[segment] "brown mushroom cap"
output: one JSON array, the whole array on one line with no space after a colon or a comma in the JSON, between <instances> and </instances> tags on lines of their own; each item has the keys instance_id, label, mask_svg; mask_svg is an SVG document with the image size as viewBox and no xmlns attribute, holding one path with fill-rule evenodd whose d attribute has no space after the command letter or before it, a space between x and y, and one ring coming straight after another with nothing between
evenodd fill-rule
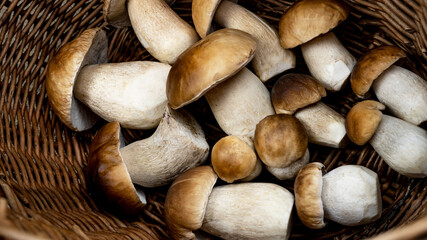
<instances>
[{"instance_id":1,"label":"brown mushroom cap","mask_svg":"<svg viewBox=\"0 0 427 240\"><path fill-rule=\"evenodd\" d=\"M286 49L295 47L311 40L320 35L328 32L337 26L338 24L346 19L349 13L349 7L340 0L304 0L299 1L288 9L281 18L279 24L279 33L281 40L281 45Z\"/></svg>"},{"instance_id":2,"label":"brown mushroom cap","mask_svg":"<svg viewBox=\"0 0 427 240\"><path fill-rule=\"evenodd\" d=\"M49 60L46 76L46 89L48 98L54 111L64 124L76 131L82 131L91 128L99 118L83 104L73 97L73 89L76 78L82 68L86 65L104 63L108 61L107 57L108 41L105 32L99 28L95 28L86 30L73 40L64 45L57 53L56 55Z\"/></svg>"},{"instance_id":3,"label":"brown mushroom cap","mask_svg":"<svg viewBox=\"0 0 427 240\"><path fill-rule=\"evenodd\" d=\"M276 113L293 114L297 109L302 108L311 104L318 102L321 98L326 96L326 91L324 87L314 78L308 75L302 74L290 73L292 74L287 74L278 79L274 85L271 92L272 103Z\"/></svg>"},{"instance_id":4,"label":"brown mushroom cap","mask_svg":"<svg viewBox=\"0 0 427 240\"><path fill-rule=\"evenodd\" d=\"M382 103L371 100L365 100L367 101L360 102L351 108L347 115L345 124L348 137L353 142L358 145L363 145L367 143L371 139L379 125L381 121L382 117L382 112L379 110L383 110L386 108Z\"/></svg>"},{"instance_id":5,"label":"brown mushroom cap","mask_svg":"<svg viewBox=\"0 0 427 240\"><path fill-rule=\"evenodd\" d=\"M306 165L300 170L295 180L294 186L295 196L295 203L298 215L303 224L308 227L314 229L320 229L325 226L324 219L324 215L323 204L321 196L322 190L322 176L325 172L324 165L318 162L314 162Z\"/></svg>"},{"instance_id":6,"label":"brown mushroom cap","mask_svg":"<svg viewBox=\"0 0 427 240\"><path fill-rule=\"evenodd\" d=\"M104 0L103 3L103 15L105 22L109 23L115 27L120 28L131 26L131 25L126 5L126 0Z\"/></svg>"},{"instance_id":7,"label":"brown mushroom cap","mask_svg":"<svg viewBox=\"0 0 427 240\"><path fill-rule=\"evenodd\" d=\"M354 93L359 96L362 96L368 92L374 80L384 71L390 67L394 63L402 57L406 57L406 53L398 47L394 46L381 46L371 50L361 57L354 67L350 79L352 88Z\"/></svg>"},{"instance_id":8,"label":"brown mushroom cap","mask_svg":"<svg viewBox=\"0 0 427 240\"><path fill-rule=\"evenodd\" d=\"M189 170L181 175L173 182L168 191L165 202L165 217L168 229L173 239L194 239L195 235L192 231L199 229L202 225L209 196L216 182L217 177L211 166L201 166Z\"/></svg>"},{"instance_id":9,"label":"brown mushroom cap","mask_svg":"<svg viewBox=\"0 0 427 240\"><path fill-rule=\"evenodd\" d=\"M204 38L209 32L211 27L212 21L215 14L217 8L221 0L193 0L192 3L192 19L194 23L195 27L196 30L200 37Z\"/></svg>"},{"instance_id":10,"label":"brown mushroom cap","mask_svg":"<svg viewBox=\"0 0 427 240\"><path fill-rule=\"evenodd\" d=\"M140 212L144 206L146 202L142 202L138 195L125 165L123 161L119 150L120 146L120 127L118 122L112 122L107 124L99 130L93 140L90 148L87 169L87 176L89 188L104 201L107 200L109 204L117 210L126 215L132 215Z\"/></svg>"},{"instance_id":11,"label":"brown mushroom cap","mask_svg":"<svg viewBox=\"0 0 427 240\"><path fill-rule=\"evenodd\" d=\"M231 29L221 29L209 35L198 42L181 54L173 65L169 73L167 84L167 96L171 107L177 109L186 105L198 99L207 91L234 74L244 67L253 57L256 49L256 40L250 35L239 30Z\"/></svg>"},{"instance_id":12,"label":"brown mushroom cap","mask_svg":"<svg viewBox=\"0 0 427 240\"><path fill-rule=\"evenodd\" d=\"M303 156L308 146L308 138L307 133L303 125L294 116L283 114L279 114L275 115L271 115L266 117L256 125L254 144L259 157L267 166L284 168L290 165Z\"/></svg>"},{"instance_id":13,"label":"brown mushroom cap","mask_svg":"<svg viewBox=\"0 0 427 240\"><path fill-rule=\"evenodd\" d=\"M256 155L252 148L242 140L237 137L233 136L228 136L219 140L214 146L212 150L211 159L212 164L215 171L221 179L229 183L231 183L235 181L246 177L250 175L255 168L257 159Z\"/></svg>"}]
</instances>

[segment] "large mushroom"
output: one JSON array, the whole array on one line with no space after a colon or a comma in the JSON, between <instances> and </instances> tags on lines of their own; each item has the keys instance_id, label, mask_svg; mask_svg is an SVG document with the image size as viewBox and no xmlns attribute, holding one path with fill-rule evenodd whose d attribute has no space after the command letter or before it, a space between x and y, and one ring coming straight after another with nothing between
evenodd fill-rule
<instances>
[{"instance_id":1,"label":"large mushroom","mask_svg":"<svg viewBox=\"0 0 427 240\"><path fill-rule=\"evenodd\" d=\"M334 34L329 31L346 19L349 13L349 7L339 0L300 0L288 9L282 16L279 23L279 32L282 46L286 49L293 48L301 44L302 54L310 72L325 88L331 91L338 91L342 89L356 62L355 58L349 53Z\"/></svg>"},{"instance_id":2,"label":"large mushroom","mask_svg":"<svg viewBox=\"0 0 427 240\"><path fill-rule=\"evenodd\" d=\"M427 120L427 82L416 74L404 68L392 65L399 59L406 56L404 51L395 46L381 46L371 50L359 59L353 70L351 77L351 85L354 92L357 96L362 97L366 94L372 85L377 98L390 109L393 114L400 118L413 124L418 125Z\"/></svg>"},{"instance_id":3,"label":"large mushroom","mask_svg":"<svg viewBox=\"0 0 427 240\"><path fill-rule=\"evenodd\" d=\"M64 45L53 58L49 61L46 79L47 94L54 111L65 124L72 129L78 131L86 130L93 126L97 118L94 113L108 121L118 121L124 128L147 129L156 127L160 121L167 103L166 92L167 75L171 67L167 64L156 62L140 61L121 63L107 63L107 40L105 32L100 28L86 30L72 41Z\"/></svg>"},{"instance_id":4,"label":"large mushroom","mask_svg":"<svg viewBox=\"0 0 427 240\"><path fill-rule=\"evenodd\" d=\"M165 204L165 216L168 229L173 239L195 239L194 231L200 228L204 231L225 239L287 239L290 232L290 220L294 199L292 194L287 190L277 185L268 183L250 183L232 184L214 187L216 176L211 167L205 166L191 169L183 174L174 181L167 193Z\"/></svg>"}]
</instances>

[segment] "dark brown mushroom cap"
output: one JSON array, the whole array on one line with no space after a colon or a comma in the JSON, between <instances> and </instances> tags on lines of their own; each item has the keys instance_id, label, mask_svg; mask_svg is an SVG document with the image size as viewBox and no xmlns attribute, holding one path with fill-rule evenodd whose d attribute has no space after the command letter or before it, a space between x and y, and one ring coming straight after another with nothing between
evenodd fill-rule
<instances>
[{"instance_id":1,"label":"dark brown mushroom cap","mask_svg":"<svg viewBox=\"0 0 427 240\"><path fill-rule=\"evenodd\" d=\"M355 94L361 97L366 94L369 90L374 80L383 72L387 69L394 63L402 57L406 57L406 53L398 47L394 46L381 46L371 50L362 56L356 64L353 69L350 80L352 89Z\"/></svg>"},{"instance_id":2,"label":"dark brown mushroom cap","mask_svg":"<svg viewBox=\"0 0 427 240\"><path fill-rule=\"evenodd\" d=\"M284 168L292 164L304 155L308 145L308 136L304 127L300 121L291 115L281 114L271 115L266 117L257 124L255 132L254 145L259 157L267 166Z\"/></svg>"},{"instance_id":3,"label":"dark brown mushroom cap","mask_svg":"<svg viewBox=\"0 0 427 240\"><path fill-rule=\"evenodd\" d=\"M379 110L383 110L386 108L382 103L371 100L365 100L367 101L360 102L351 108L347 115L345 124L348 137L354 143L358 145L363 145L367 143L372 137L375 133L382 119L382 112Z\"/></svg>"},{"instance_id":4,"label":"dark brown mushroom cap","mask_svg":"<svg viewBox=\"0 0 427 240\"><path fill-rule=\"evenodd\" d=\"M324 165L318 162L314 162L308 164L301 168L295 180L294 186L295 196L295 203L298 215L303 224L308 227L314 229L320 229L325 226L324 219L324 215L323 204L321 196L322 190L322 177L325 172Z\"/></svg>"},{"instance_id":5,"label":"dark brown mushroom cap","mask_svg":"<svg viewBox=\"0 0 427 240\"><path fill-rule=\"evenodd\" d=\"M297 110L304 107L314 103L318 102L321 98L326 96L326 92L324 87L314 78L308 75L292 73L284 75L276 81L272 89L271 94L272 103L276 113L279 114L279 113L292 114Z\"/></svg>"},{"instance_id":6,"label":"dark brown mushroom cap","mask_svg":"<svg viewBox=\"0 0 427 240\"><path fill-rule=\"evenodd\" d=\"M86 171L89 187L89 189L95 193L102 201L107 201L110 206L116 211L121 214L128 215L133 215L139 213L143 208L145 204L140 199L132 182L129 174L120 154L120 127L118 122L112 122L107 124L98 131L92 142L89 153L88 163Z\"/></svg>"},{"instance_id":7,"label":"dark brown mushroom cap","mask_svg":"<svg viewBox=\"0 0 427 240\"><path fill-rule=\"evenodd\" d=\"M287 10L280 19L279 26L279 33L281 41L281 45L286 49L295 47L311 40L320 35L328 32L346 19L349 13L349 7L343 2L339 0L301 0L296 3Z\"/></svg>"},{"instance_id":8,"label":"dark brown mushroom cap","mask_svg":"<svg viewBox=\"0 0 427 240\"><path fill-rule=\"evenodd\" d=\"M168 229L173 239L195 239L194 231L201 228L206 210L209 196L216 182L217 176L211 166L201 166L189 170L182 174L173 182L168 191L165 202L165 217Z\"/></svg>"},{"instance_id":9,"label":"dark brown mushroom cap","mask_svg":"<svg viewBox=\"0 0 427 240\"><path fill-rule=\"evenodd\" d=\"M256 40L250 35L242 31L234 29L221 29L209 35L198 42L181 54L173 65L169 73L167 83L167 95L170 106L175 109L182 107L198 99L207 91L236 73L246 65L253 58L256 47Z\"/></svg>"}]
</instances>

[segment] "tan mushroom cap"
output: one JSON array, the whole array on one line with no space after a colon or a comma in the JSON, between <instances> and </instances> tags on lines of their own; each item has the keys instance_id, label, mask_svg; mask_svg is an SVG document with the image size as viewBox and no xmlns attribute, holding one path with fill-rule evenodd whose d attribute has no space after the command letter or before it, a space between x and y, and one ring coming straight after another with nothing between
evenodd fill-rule
<instances>
[{"instance_id":1,"label":"tan mushroom cap","mask_svg":"<svg viewBox=\"0 0 427 240\"><path fill-rule=\"evenodd\" d=\"M314 229L320 229L325 226L324 219L324 215L323 204L321 196L322 192L322 176L325 172L324 165L318 162L314 162L306 165L300 170L295 180L294 186L295 196L295 203L298 215L303 224L308 227Z\"/></svg>"},{"instance_id":2,"label":"tan mushroom cap","mask_svg":"<svg viewBox=\"0 0 427 240\"><path fill-rule=\"evenodd\" d=\"M221 0L193 0L192 3L192 17L195 28L200 37L204 38L209 32L211 28L212 21L215 14L217 8Z\"/></svg>"},{"instance_id":3,"label":"tan mushroom cap","mask_svg":"<svg viewBox=\"0 0 427 240\"><path fill-rule=\"evenodd\" d=\"M168 229L173 239L194 239L195 235L192 231L199 229L202 225L206 210L206 206L213 187L216 182L217 177L211 166L201 166L189 170L181 175L173 182L168 191L165 202L165 217Z\"/></svg>"},{"instance_id":4,"label":"tan mushroom cap","mask_svg":"<svg viewBox=\"0 0 427 240\"><path fill-rule=\"evenodd\" d=\"M279 24L279 33L281 40L281 44L285 49L292 48L307 42L322 34L324 34L328 32L346 19L349 13L349 7L340 0L302 0L290 7L281 18Z\"/></svg>"},{"instance_id":5,"label":"tan mushroom cap","mask_svg":"<svg viewBox=\"0 0 427 240\"><path fill-rule=\"evenodd\" d=\"M308 145L308 138L307 133L303 125L294 116L283 114L278 114L276 115L271 115L266 117L257 124L255 132L254 145L259 157L264 164L271 167L279 167L283 168L292 164L304 155Z\"/></svg>"},{"instance_id":6,"label":"tan mushroom cap","mask_svg":"<svg viewBox=\"0 0 427 240\"><path fill-rule=\"evenodd\" d=\"M85 106L73 97L73 89L76 78L82 68L87 65L103 63L107 62L107 57L108 41L105 33L100 27L86 30L73 40L67 43L58 51L56 55L49 60L46 76L46 89L48 98L54 111L64 124L76 131L82 131L91 128L99 118Z\"/></svg>"},{"instance_id":7,"label":"tan mushroom cap","mask_svg":"<svg viewBox=\"0 0 427 240\"><path fill-rule=\"evenodd\" d=\"M272 103L276 113L293 114L297 110L304 107L314 103L318 102L321 98L326 96L326 91L324 87L314 78L308 75L302 74L290 73L292 74L287 74L278 79L274 85L271 92Z\"/></svg>"},{"instance_id":8,"label":"tan mushroom cap","mask_svg":"<svg viewBox=\"0 0 427 240\"><path fill-rule=\"evenodd\" d=\"M371 139L379 125L381 121L382 117L382 112L379 110L384 110L385 106L381 103L371 100L365 100L367 101L360 102L351 108L347 115L345 124L348 137L354 143L358 145L363 145L367 143Z\"/></svg>"},{"instance_id":9,"label":"tan mushroom cap","mask_svg":"<svg viewBox=\"0 0 427 240\"><path fill-rule=\"evenodd\" d=\"M215 171L221 179L229 183L231 183L237 180L242 179L248 176L252 173L255 168L257 159L256 155L253 149L241 139L235 136L228 136L219 140L214 146L212 150L211 159L212 164Z\"/></svg>"},{"instance_id":10,"label":"tan mushroom cap","mask_svg":"<svg viewBox=\"0 0 427 240\"><path fill-rule=\"evenodd\" d=\"M406 57L406 53L398 47L394 46L381 46L371 50L361 57L354 67L350 78L351 84L352 89L355 94L361 97L366 94L369 90L374 80L379 76L394 63L401 58Z\"/></svg>"},{"instance_id":11,"label":"tan mushroom cap","mask_svg":"<svg viewBox=\"0 0 427 240\"><path fill-rule=\"evenodd\" d=\"M250 35L239 30L231 29L221 29L209 35L198 42L181 54L173 65L168 76L167 87L167 95L170 106L175 109L182 107L198 99L207 91L234 74L244 67L253 58L256 47L256 40Z\"/></svg>"},{"instance_id":12,"label":"tan mushroom cap","mask_svg":"<svg viewBox=\"0 0 427 240\"><path fill-rule=\"evenodd\" d=\"M139 197L124 163L119 150L120 146L120 127L118 122L112 122L107 124L99 130L93 140L90 148L87 169L87 176L89 188L95 192L103 201L107 200L112 207L127 215L131 215L139 213L142 209L146 202Z\"/></svg>"}]
</instances>

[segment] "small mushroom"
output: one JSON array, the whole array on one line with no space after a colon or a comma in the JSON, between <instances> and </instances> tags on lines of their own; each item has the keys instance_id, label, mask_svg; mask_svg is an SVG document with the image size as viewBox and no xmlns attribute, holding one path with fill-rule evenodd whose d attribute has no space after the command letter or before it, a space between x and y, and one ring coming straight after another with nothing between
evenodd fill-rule
<instances>
[{"instance_id":1,"label":"small mushroom","mask_svg":"<svg viewBox=\"0 0 427 240\"><path fill-rule=\"evenodd\" d=\"M318 101L326 95L326 90L318 83L316 79L308 75L302 74L286 74L276 81L272 89L271 97L274 109L278 113L293 114L304 126L308 135L309 141L316 144L337 148L345 146L346 142L345 118L335 111L323 103Z\"/></svg>"},{"instance_id":2,"label":"small mushroom","mask_svg":"<svg viewBox=\"0 0 427 240\"><path fill-rule=\"evenodd\" d=\"M218 237L226 239L287 239L290 232L290 219L294 200L292 194L287 190L277 185L268 183L252 183L230 184L213 188L216 177L211 167L205 166L191 169L177 178L171 186L167 194L165 204L165 216L168 229L173 239L194 239L194 231L199 228Z\"/></svg>"},{"instance_id":3,"label":"small mushroom","mask_svg":"<svg viewBox=\"0 0 427 240\"><path fill-rule=\"evenodd\" d=\"M308 148L303 156L303 157L297 160L293 163L287 167L283 168L278 168L266 166L266 169L274 176L278 179L281 180L290 180L295 178L302 167L309 163L310 157L309 149Z\"/></svg>"},{"instance_id":4,"label":"small mushroom","mask_svg":"<svg viewBox=\"0 0 427 240\"><path fill-rule=\"evenodd\" d=\"M95 151L91 156L104 164L95 166L95 173L99 171L104 171L107 167L109 162L121 162L127 170L133 183L137 184L144 187L155 187L165 185L174 180L178 175L187 170L204 162L208 156L209 148L201 128L196 121L188 112L182 111L175 111L168 108L167 109L157 129L153 135L148 138L132 143L119 149L117 145L120 129L118 122L109 123L97 133L98 138L104 141L92 141L92 149L103 149L108 147L114 143L116 147L112 148L112 151Z\"/></svg>"},{"instance_id":5,"label":"small mushroom","mask_svg":"<svg viewBox=\"0 0 427 240\"><path fill-rule=\"evenodd\" d=\"M295 203L298 215L305 226L314 229L320 229L325 226L324 217L343 225L348 226L357 226L373 222L380 218L382 209L381 195L379 181L376 173L363 166L349 165L339 167L333 170L322 177L325 172L323 164L316 162L305 165L299 172L296 178L294 187L295 193Z\"/></svg>"},{"instance_id":6,"label":"small mushroom","mask_svg":"<svg viewBox=\"0 0 427 240\"><path fill-rule=\"evenodd\" d=\"M392 65L399 59L406 56L404 51L395 46L382 46L373 49L360 58L352 72L351 79L351 85L354 92L357 96L362 97L366 94L372 85L377 98L389 108L393 114L400 118L413 124L418 125L427 120L427 82L416 74L406 69Z\"/></svg>"},{"instance_id":7,"label":"small mushroom","mask_svg":"<svg viewBox=\"0 0 427 240\"><path fill-rule=\"evenodd\" d=\"M281 18L279 24L279 32L282 46L286 49L295 47L301 45L302 54L311 74L327 89L331 91L338 91L342 89L346 80L350 74L356 61L354 57L349 53L332 32L327 33L347 18L349 11L348 6L341 1L337 0L303 0L297 2L286 11Z\"/></svg>"}]
</instances>

